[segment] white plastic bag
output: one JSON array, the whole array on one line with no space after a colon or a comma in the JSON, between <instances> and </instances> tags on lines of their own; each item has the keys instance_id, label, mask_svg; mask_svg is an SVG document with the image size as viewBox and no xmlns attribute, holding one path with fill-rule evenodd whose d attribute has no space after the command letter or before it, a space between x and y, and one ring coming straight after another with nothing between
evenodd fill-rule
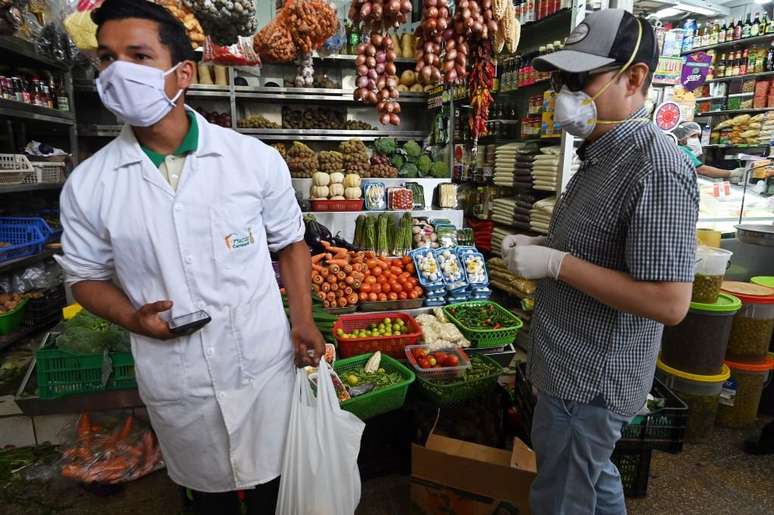
<instances>
[{"instance_id":1,"label":"white plastic bag","mask_svg":"<svg viewBox=\"0 0 774 515\"><path fill-rule=\"evenodd\" d=\"M361 484L357 461L361 438L365 424L354 415L341 409L330 375L330 367L323 359L318 368L317 393L315 397L305 371L298 369L293 392L293 400L284 453L279 496L276 515L344 515L353 514L360 500Z\"/></svg>"}]
</instances>

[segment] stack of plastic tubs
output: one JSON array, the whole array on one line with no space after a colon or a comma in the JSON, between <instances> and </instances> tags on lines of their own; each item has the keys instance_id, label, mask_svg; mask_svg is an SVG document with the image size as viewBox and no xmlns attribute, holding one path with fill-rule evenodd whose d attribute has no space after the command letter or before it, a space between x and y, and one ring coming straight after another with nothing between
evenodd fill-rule
<instances>
[{"instance_id":1,"label":"stack of plastic tubs","mask_svg":"<svg viewBox=\"0 0 774 515\"><path fill-rule=\"evenodd\" d=\"M685 440L691 442L700 441L709 435L714 425L721 391L725 382L729 377L729 369L723 364L735 314L742 308L742 302L734 296L722 293L713 304L692 302L686 319L677 326L665 328L662 343L662 352L658 362L657 377L688 405L689 411Z\"/></svg>"},{"instance_id":2,"label":"stack of plastic tubs","mask_svg":"<svg viewBox=\"0 0 774 515\"><path fill-rule=\"evenodd\" d=\"M755 424L763 389L769 378L774 362L768 354L774 328L774 289L752 283L738 282L724 282L722 290L733 294L741 300L743 305L734 318L726 354L726 361L732 376L725 382L721 394L718 415L718 423L726 427L745 428Z\"/></svg>"}]
</instances>

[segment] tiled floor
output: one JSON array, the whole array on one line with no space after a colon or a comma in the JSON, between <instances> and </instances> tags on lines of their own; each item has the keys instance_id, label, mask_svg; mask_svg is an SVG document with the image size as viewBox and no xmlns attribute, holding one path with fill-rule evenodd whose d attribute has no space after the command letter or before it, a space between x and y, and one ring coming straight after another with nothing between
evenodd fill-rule
<instances>
[{"instance_id":1,"label":"tiled floor","mask_svg":"<svg viewBox=\"0 0 774 515\"><path fill-rule=\"evenodd\" d=\"M630 515L662 514L667 515L761 515L774 513L774 456L753 457L741 453L741 442L749 432L716 429L712 438L702 445L688 445L680 455L672 455L656 452L653 456L647 498L627 500ZM50 479L44 482L32 482L12 488L0 484L0 513L7 515L27 515L48 514L83 515L112 514L174 515L181 513L182 507L179 491L161 471L115 492L91 492L57 479ZM366 481L363 486L362 503L356 515L412 515L408 492L409 482L407 476L391 475Z\"/></svg>"}]
</instances>

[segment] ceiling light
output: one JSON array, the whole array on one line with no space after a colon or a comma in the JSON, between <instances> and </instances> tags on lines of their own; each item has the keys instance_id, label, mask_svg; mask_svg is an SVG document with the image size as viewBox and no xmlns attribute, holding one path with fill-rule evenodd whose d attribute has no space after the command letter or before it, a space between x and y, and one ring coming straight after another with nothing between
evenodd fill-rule
<instances>
[{"instance_id":1,"label":"ceiling light","mask_svg":"<svg viewBox=\"0 0 774 515\"><path fill-rule=\"evenodd\" d=\"M760 5L764 5L769 3L773 0L755 0L755 3Z\"/></svg>"},{"instance_id":2,"label":"ceiling light","mask_svg":"<svg viewBox=\"0 0 774 515\"><path fill-rule=\"evenodd\" d=\"M690 4L678 2L674 7L683 11L691 12L702 15L707 16L712 16L718 14L718 11L708 7L698 6Z\"/></svg>"},{"instance_id":3,"label":"ceiling light","mask_svg":"<svg viewBox=\"0 0 774 515\"><path fill-rule=\"evenodd\" d=\"M684 12L683 10L677 9L673 7L669 7L660 10L655 13L655 16L660 19L672 17L680 14Z\"/></svg>"}]
</instances>

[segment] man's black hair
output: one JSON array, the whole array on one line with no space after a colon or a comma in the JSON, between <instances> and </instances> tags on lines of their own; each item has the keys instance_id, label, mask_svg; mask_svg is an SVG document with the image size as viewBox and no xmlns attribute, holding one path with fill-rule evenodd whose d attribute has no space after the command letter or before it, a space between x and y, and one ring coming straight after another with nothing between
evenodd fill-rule
<instances>
[{"instance_id":1,"label":"man's black hair","mask_svg":"<svg viewBox=\"0 0 774 515\"><path fill-rule=\"evenodd\" d=\"M167 9L148 0L105 0L101 6L92 12L92 19L97 26L99 31L104 23L114 20L121 20L131 18L137 18L155 21L159 26L159 41L170 50L173 66L184 60L194 60L194 53L184 25L170 13Z\"/></svg>"}]
</instances>

